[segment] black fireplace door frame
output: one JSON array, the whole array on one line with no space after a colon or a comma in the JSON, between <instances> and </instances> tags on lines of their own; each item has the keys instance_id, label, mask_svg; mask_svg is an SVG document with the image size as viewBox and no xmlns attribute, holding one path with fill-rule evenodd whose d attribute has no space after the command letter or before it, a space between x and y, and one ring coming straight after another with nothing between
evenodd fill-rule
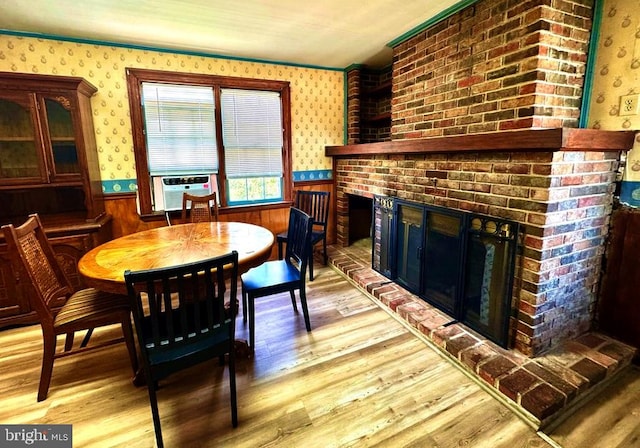
<instances>
[{"instance_id":1,"label":"black fireplace door frame","mask_svg":"<svg viewBox=\"0 0 640 448\"><path fill-rule=\"evenodd\" d=\"M389 279L394 280L396 276L395 251L396 239L395 237L396 233L395 224L397 220L395 215L394 198L386 196L374 195L372 206L371 234L372 238L372 268ZM378 229L377 225L377 220L381 221Z\"/></svg>"},{"instance_id":2,"label":"black fireplace door frame","mask_svg":"<svg viewBox=\"0 0 640 448\"><path fill-rule=\"evenodd\" d=\"M424 265L424 259L426 212L424 205L414 202L400 199L396 199L394 203L394 212L395 224L394 235L395 281L409 291L420 296L422 292Z\"/></svg>"},{"instance_id":3,"label":"black fireplace door frame","mask_svg":"<svg viewBox=\"0 0 640 448\"><path fill-rule=\"evenodd\" d=\"M373 205L373 235L372 267L385 276L462 323L503 347L508 346L510 320L514 316L513 293L517 253L520 243L520 224L514 221L460 210L419 203L404 199L376 196ZM375 219L379 219L380 225L376 228Z\"/></svg>"}]
</instances>

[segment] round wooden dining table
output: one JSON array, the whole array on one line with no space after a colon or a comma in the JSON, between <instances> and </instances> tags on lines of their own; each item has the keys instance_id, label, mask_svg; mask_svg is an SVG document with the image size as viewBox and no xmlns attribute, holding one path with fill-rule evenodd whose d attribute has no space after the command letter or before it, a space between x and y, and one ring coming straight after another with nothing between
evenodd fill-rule
<instances>
[{"instance_id":1,"label":"round wooden dining table","mask_svg":"<svg viewBox=\"0 0 640 448\"><path fill-rule=\"evenodd\" d=\"M203 222L161 227L139 232L115 239L98 246L86 253L79 261L78 268L86 286L113 293L127 294L124 273L127 269L133 271L175 266L226 254L235 249L238 253L239 273L243 272L266 261L270 256L275 239L273 233L267 229L256 225L238 222Z\"/></svg>"}]
</instances>

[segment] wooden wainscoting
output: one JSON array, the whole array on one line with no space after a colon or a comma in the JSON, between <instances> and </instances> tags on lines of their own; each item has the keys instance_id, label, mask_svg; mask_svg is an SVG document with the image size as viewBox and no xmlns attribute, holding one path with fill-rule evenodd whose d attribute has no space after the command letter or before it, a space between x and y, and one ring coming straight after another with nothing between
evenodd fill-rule
<instances>
[{"instance_id":1,"label":"wooden wainscoting","mask_svg":"<svg viewBox=\"0 0 640 448\"><path fill-rule=\"evenodd\" d=\"M142 220L137 211L135 194L131 193L105 195L105 206L107 213L112 215L113 238L115 238L140 231L167 225L165 219L160 217L156 220ZM223 221L234 221L245 222L262 226L277 234L286 230L287 226L289 207L292 203L288 202L278 205L257 208L253 207L243 207L235 209L221 209L219 219ZM317 182L300 182L294 184L294 189L325 191L331 192L331 201L329 215L328 235L327 244L334 244L336 236L336 212L335 189L332 181L319 181Z\"/></svg>"}]
</instances>

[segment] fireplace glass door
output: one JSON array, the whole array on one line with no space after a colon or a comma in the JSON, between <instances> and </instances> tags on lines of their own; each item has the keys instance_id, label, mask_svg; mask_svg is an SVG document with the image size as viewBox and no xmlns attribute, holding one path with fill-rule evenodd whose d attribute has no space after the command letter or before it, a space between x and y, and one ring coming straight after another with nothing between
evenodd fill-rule
<instances>
[{"instance_id":1,"label":"fireplace glass door","mask_svg":"<svg viewBox=\"0 0 640 448\"><path fill-rule=\"evenodd\" d=\"M496 341L502 341L506 339L508 330L508 321L511 314L511 292L513 281L513 275L517 224L490 218L476 217L471 218L467 239L467 253L466 258L462 321L469 326Z\"/></svg>"},{"instance_id":2,"label":"fireplace glass door","mask_svg":"<svg viewBox=\"0 0 640 448\"><path fill-rule=\"evenodd\" d=\"M512 314L512 290L519 230L519 224L512 221L451 209L392 198L375 197L372 265L375 269L413 293L502 346L507 346L509 320Z\"/></svg>"},{"instance_id":3,"label":"fireplace glass door","mask_svg":"<svg viewBox=\"0 0 640 448\"><path fill-rule=\"evenodd\" d=\"M423 207L416 206L401 202L397 202L397 277L396 281L412 292L420 294L421 284L421 262L424 244L424 223L425 215Z\"/></svg>"},{"instance_id":4,"label":"fireplace glass door","mask_svg":"<svg viewBox=\"0 0 640 448\"><path fill-rule=\"evenodd\" d=\"M462 244L463 216L459 214L455 215L437 211L427 208L426 243L424 254L424 276L423 295L426 300L453 315L457 312L456 308L462 269Z\"/></svg>"}]
</instances>

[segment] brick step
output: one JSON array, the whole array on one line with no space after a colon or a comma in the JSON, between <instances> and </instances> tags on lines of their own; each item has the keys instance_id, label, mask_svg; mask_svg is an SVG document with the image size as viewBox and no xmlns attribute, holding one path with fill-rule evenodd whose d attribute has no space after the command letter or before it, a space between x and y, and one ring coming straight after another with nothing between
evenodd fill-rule
<instances>
[{"instance_id":1,"label":"brick step","mask_svg":"<svg viewBox=\"0 0 640 448\"><path fill-rule=\"evenodd\" d=\"M575 339L562 342L553 349L535 358L528 357L514 350L507 350L486 339L372 269L370 263L370 253L356 248L330 246L328 250L331 265L379 305L487 390L519 414L536 429L542 429L558 423L600 390L630 364L636 352L635 348L595 332L586 333Z\"/></svg>"}]
</instances>

